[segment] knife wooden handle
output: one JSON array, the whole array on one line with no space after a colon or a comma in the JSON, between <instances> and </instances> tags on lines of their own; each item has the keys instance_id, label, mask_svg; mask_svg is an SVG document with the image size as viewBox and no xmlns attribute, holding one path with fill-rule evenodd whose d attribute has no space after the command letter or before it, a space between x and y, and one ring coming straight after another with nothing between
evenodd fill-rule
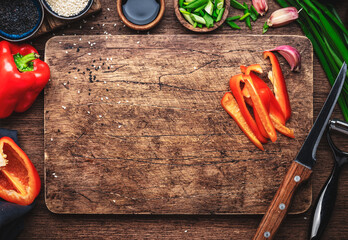
<instances>
[{"instance_id":1,"label":"knife wooden handle","mask_svg":"<svg viewBox=\"0 0 348 240\"><path fill-rule=\"evenodd\" d=\"M293 195L298 186L309 178L312 172L312 170L294 161L290 167L279 188L271 203L258 228L253 240L268 240L273 239L275 234L286 215Z\"/></svg>"}]
</instances>

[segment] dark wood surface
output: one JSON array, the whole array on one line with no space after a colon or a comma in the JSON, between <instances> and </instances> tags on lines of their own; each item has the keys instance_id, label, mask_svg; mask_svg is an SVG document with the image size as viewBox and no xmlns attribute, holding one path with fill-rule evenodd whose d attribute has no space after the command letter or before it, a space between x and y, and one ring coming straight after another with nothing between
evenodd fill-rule
<instances>
[{"instance_id":1,"label":"dark wood surface","mask_svg":"<svg viewBox=\"0 0 348 240\"><path fill-rule=\"evenodd\" d=\"M269 203L312 125L313 119L313 54L310 41L302 36L246 35L209 35L188 34L184 35L120 35L105 37L100 35L86 36L63 36L50 39L46 45L45 59L51 68L52 74L45 92L45 186L47 208L56 213L155 214L248 214L265 213ZM277 142L265 144L265 151L261 151L252 144L222 107L220 103L222 96L229 90L229 78L240 73L240 65L260 64L264 70L262 77L267 80L267 74L272 68L270 62L262 57L262 50L290 43L302 53L301 74L292 72L284 58L280 59L289 92L293 113L287 126L295 130L296 138L292 139L278 134ZM311 203L311 184L306 184L296 197L291 212L300 213L308 209ZM236 41L234 45L227 45L228 41Z\"/></svg>"},{"instance_id":2,"label":"dark wood surface","mask_svg":"<svg viewBox=\"0 0 348 240\"><path fill-rule=\"evenodd\" d=\"M140 216L116 215L60 215L51 213L47 208L44 201L44 192L42 191L38 198L37 205L33 211L28 214L25 220L26 225L19 239L152 239L251 239L262 217L261 215L216 216L177 215L171 216L149 215ZM43 182L44 168L44 129L43 95L42 93L31 109L22 114L14 114L10 118L0 121L0 126L19 130L19 138L25 151L35 164ZM101 14L88 18L86 23L82 21L72 24L68 27L54 33L55 35L94 34L104 35L108 33L113 35L122 34L140 34L123 26L116 13L116 0L102 0L103 9ZM345 167L341 175L336 207L323 239L347 239L348 233L348 206L347 202L348 196L348 191L346 187L348 183L347 167ZM317 157L318 162L312 175L313 187L313 196L315 199L329 175L333 164L333 158L325 140L323 140L319 146ZM305 213L287 217L280 228L276 239L306 239L311 209ZM326 77L316 57L314 63L314 116L316 117L329 91L329 85ZM176 19L171 1L168 1L164 18L156 28L149 31L149 34L190 34ZM264 18L253 25L253 31L249 31L244 25L242 30L233 31L226 25L216 31L215 34L261 34ZM268 35L276 34L287 35L303 35L299 27L294 23L286 27L269 30ZM344 22L348 25L348 1L340 0L334 2ZM31 42L43 55L46 41L54 35L49 33ZM266 17L274 10L280 7L270 1L270 9ZM333 117L343 118L340 111L337 107ZM231 10L230 15L241 14L236 10ZM342 143L348 144L346 138L339 138ZM226 44L234 44L233 40Z\"/></svg>"}]
</instances>

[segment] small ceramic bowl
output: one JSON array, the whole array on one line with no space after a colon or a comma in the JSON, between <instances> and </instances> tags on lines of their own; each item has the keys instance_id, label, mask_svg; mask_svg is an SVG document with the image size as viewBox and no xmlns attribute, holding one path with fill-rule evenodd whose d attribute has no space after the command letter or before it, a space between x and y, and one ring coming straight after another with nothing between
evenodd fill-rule
<instances>
[{"instance_id":1,"label":"small ceramic bowl","mask_svg":"<svg viewBox=\"0 0 348 240\"><path fill-rule=\"evenodd\" d=\"M145 25L138 25L131 22L126 18L123 12L122 7L124 0L117 0L117 10L118 14L125 25L129 26L128 27L138 31L144 31L148 30L152 28L158 24L162 18L164 14L165 8L165 1L163 0L159 0L160 6L160 8L157 17L151 22Z\"/></svg>"},{"instance_id":2,"label":"small ceramic bowl","mask_svg":"<svg viewBox=\"0 0 348 240\"><path fill-rule=\"evenodd\" d=\"M30 30L29 31L22 34L9 34L5 32L3 32L0 28L0 37L4 39L12 42L16 42L23 41L31 37L38 31L41 26L44 19L44 10L39 0L32 0L35 5L36 6L39 13L39 17L38 17L36 25Z\"/></svg>"},{"instance_id":3,"label":"small ceramic bowl","mask_svg":"<svg viewBox=\"0 0 348 240\"><path fill-rule=\"evenodd\" d=\"M224 7L225 9L222 18L219 22L214 23L214 26L210 28L204 27L200 28L198 27L194 28L183 16L179 9L179 5L178 0L174 0L174 7L175 13L180 23L186 28L192 31L197 32L209 32L214 30L221 26L225 21L228 15L230 6L230 1L224 1Z\"/></svg>"},{"instance_id":4,"label":"small ceramic bowl","mask_svg":"<svg viewBox=\"0 0 348 240\"><path fill-rule=\"evenodd\" d=\"M73 16L68 17L59 15L59 14L52 10L52 9L49 4L48 4L46 0L41 0L41 2L44 7L49 13L55 17L56 17L60 19L66 20L70 20L77 19L83 16L91 7L94 1L95 0L89 0L86 6L82 11L77 14Z\"/></svg>"}]
</instances>

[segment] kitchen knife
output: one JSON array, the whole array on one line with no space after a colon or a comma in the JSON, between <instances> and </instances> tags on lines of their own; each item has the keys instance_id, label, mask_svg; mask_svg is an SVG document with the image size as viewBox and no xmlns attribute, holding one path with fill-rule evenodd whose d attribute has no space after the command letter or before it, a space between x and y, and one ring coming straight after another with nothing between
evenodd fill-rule
<instances>
[{"instance_id":1,"label":"kitchen knife","mask_svg":"<svg viewBox=\"0 0 348 240\"><path fill-rule=\"evenodd\" d=\"M318 145L325 130L342 89L347 70L347 66L344 62L334 84L312 128L302 146L295 159L291 165L272 201L258 228L253 240L268 239L266 240L273 239L275 234L286 215L288 209L293 195L298 186L309 178L312 172L312 169L316 161L316 152Z\"/></svg>"}]
</instances>

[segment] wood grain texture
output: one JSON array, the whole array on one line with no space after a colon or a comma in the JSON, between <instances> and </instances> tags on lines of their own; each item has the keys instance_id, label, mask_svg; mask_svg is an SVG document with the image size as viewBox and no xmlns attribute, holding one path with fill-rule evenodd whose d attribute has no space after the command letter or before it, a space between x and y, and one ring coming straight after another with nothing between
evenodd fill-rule
<instances>
[{"instance_id":1,"label":"wood grain texture","mask_svg":"<svg viewBox=\"0 0 348 240\"><path fill-rule=\"evenodd\" d=\"M25 218L24 230L17 239L173 239L252 239L262 216L258 215L210 215L206 216L188 215L84 215L52 214L46 207L44 197L44 191L42 191L37 200L37 205ZM87 35L105 35L105 31L114 35L127 35L132 34L138 36L148 35L191 34L191 32L182 26L176 18L171 0L166 2L166 9L164 17L157 27L146 33L138 33L124 26L116 13L116 0L101 0L103 11L94 18L90 17L79 21L61 29L35 39L32 43L39 51L40 55L44 56L45 42L54 35L72 35L76 34ZM44 181L44 119L43 94L41 94L30 110L22 114L14 114L9 118L0 120L0 127L19 130L19 139L22 147L36 166L43 183ZM343 240L348 236L347 209L348 189L344 186L348 185L348 168L344 168L341 174L336 205L329 224L322 238L324 240ZM330 174L333 164L332 153L324 138L317 150L317 163L312 175L313 197L317 196L321 188ZM312 208L307 212L297 215L289 215L284 221L277 234L277 239L287 240L306 239L310 216ZM317 116L330 90L327 78L316 56L313 63L314 72L314 96L313 103L314 107L313 118ZM258 21L252 23L254 29L250 31L241 23L241 30L233 31L225 24L213 33L218 34L257 34L261 35L262 26L271 13L280 7L273 1L268 1L269 9L266 15ZM267 35L303 35L301 30L295 22L286 27L269 29ZM335 0L334 4L344 23L348 26L348 1L342 0ZM332 117L343 119L342 112L336 107ZM348 146L348 139L341 136L340 141L344 146ZM229 16L239 15L241 11L232 9ZM227 44L234 44L233 40Z\"/></svg>"},{"instance_id":2,"label":"wood grain texture","mask_svg":"<svg viewBox=\"0 0 348 240\"><path fill-rule=\"evenodd\" d=\"M35 38L39 36L55 30L62 27L66 26L77 20L66 20L60 19L52 15L48 12L45 9L45 17L43 22L40 28L35 34L32 38ZM84 18L97 13L101 11L102 7L100 0L94 0L94 1L91 7L81 18Z\"/></svg>"},{"instance_id":3,"label":"wood grain texture","mask_svg":"<svg viewBox=\"0 0 348 240\"><path fill-rule=\"evenodd\" d=\"M209 35L184 35L177 36L112 36L107 39L103 36L86 36L55 37L47 43L45 58L52 71L51 80L46 89L45 102L45 160L46 204L50 210L57 213L178 214L252 214L265 212L289 165L294 158L312 125L313 106L312 49L307 38L292 36L266 36L262 37ZM239 66L260 63L265 71L264 79L271 67L269 62L262 57L262 50L284 44L292 42L302 54L303 58L301 74L291 73L285 59L281 59L292 105L293 114L288 126L296 130L296 139L290 139L279 135L277 142L265 145L266 151L262 152L253 146L221 106L220 101L224 93L229 90L229 77L240 72ZM302 189L291 211L295 213L306 211L311 204L311 188L309 184ZM223 43L235 41L231 46Z\"/></svg>"},{"instance_id":4,"label":"wood grain texture","mask_svg":"<svg viewBox=\"0 0 348 240\"><path fill-rule=\"evenodd\" d=\"M273 199L257 230L253 240L264 240L268 239L270 240L275 238L275 235L280 225L283 221L286 215L292 200L293 195L299 186L304 182L308 180L311 175L312 170L297 162L293 162L291 165Z\"/></svg>"}]
</instances>

